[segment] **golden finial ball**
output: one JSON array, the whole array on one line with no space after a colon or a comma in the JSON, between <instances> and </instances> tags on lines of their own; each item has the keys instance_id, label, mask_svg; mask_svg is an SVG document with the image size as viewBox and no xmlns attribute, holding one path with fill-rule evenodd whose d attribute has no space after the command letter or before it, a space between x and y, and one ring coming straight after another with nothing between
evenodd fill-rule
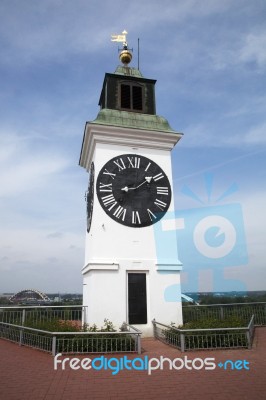
<instances>
[{"instance_id":1,"label":"golden finial ball","mask_svg":"<svg viewBox=\"0 0 266 400\"><path fill-rule=\"evenodd\" d=\"M119 55L120 61L124 64L126 65L130 63L132 59L132 55L130 51L128 50L122 50Z\"/></svg>"}]
</instances>

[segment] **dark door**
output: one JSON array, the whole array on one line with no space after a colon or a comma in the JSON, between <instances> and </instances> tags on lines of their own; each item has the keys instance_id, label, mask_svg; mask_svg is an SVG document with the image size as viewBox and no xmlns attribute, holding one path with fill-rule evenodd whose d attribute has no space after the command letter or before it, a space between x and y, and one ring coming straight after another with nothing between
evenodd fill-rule
<instances>
[{"instance_id":1,"label":"dark door","mask_svg":"<svg viewBox=\"0 0 266 400\"><path fill-rule=\"evenodd\" d=\"M147 324L147 307L146 284L146 273L128 273L128 302L129 320L129 324Z\"/></svg>"}]
</instances>

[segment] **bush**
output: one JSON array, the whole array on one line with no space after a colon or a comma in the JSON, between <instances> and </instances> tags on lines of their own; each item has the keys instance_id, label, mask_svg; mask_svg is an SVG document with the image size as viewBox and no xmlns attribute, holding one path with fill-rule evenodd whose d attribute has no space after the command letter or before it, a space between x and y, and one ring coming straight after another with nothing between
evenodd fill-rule
<instances>
[{"instance_id":1,"label":"bush","mask_svg":"<svg viewBox=\"0 0 266 400\"><path fill-rule=\"evenodd\" d=\"M178 327L180 329L206 329L211 328L209 329L220 328L226 328L243 327L247 326L247 323L244 318L234 317L233 316L222 320L217 318L203 318L198 320L187 322L183 325Z\"/></svg>"},{"instance_id":2,"label":"bush","mask_svg":"<svg viewBox=\"0 0 266 400\"><path fill-rule=\"evenodd\" d=\"M25 326L33 328L51 332L75 332L80 331L80 329L77 325L72 323L72 321L68 321L62 320L56 318L43 320L41 321L37 321L33 319L29 319L27 318L25 322Z\"/></svg>"},{"instance_id":3,"label":"bush","mask_svg":"<svg viewBox=\"0 0 266 400\"><path fill-rule=\"evenodd\" d=\"M96 334L92 334L89 336L74 336L70 338L65 336L60 336L57 341L57 352L66 353L70 352L83 353L96 353L119 352L129 352L135 350L135 339L128 335L122 337L114 333L113 335Z\"/></svg>"},{"instance_id":4,"label":"bush","mask_svg":"<svg viewBox=\"0 0 266 400\"><path fill-rule=\"evenodd\" d=\"M131 351L135 350L135 339L128 335L118 335L112 322L107 319L104 320L104 327L99 328L94 324L90 326L85 324L84 326L80 328L71 321L66 321L54 318L50 320L37 321L29 318L25 321L25 326L50 332L73 332L73 335L57 335L57 352L66 353L103 353L112 352ZM84 335L75 335L75 332L84 332ZM104 332L114 332L112 334L105 335ZM51 337L47 333L42 335ZM89 331L92 335L86 335ZM102 335L98 332L103 332Z\"/></svg>"},{"instance_id":5,"label":"bush","mask_svg":"<svg viewBox=\"0 0 266 400\"><path fill-rule=\"evenodd\" d=\"M182 330L186 330L191 329L191 330L202 329L213 329L217 328L220 329L224 328L223 330L217 331L200 331L184 332L185 340L185 350L215 348L227 348L248 347L248 343L245 331L237 329L248 326L245 320L237 317L231 317L223 320L213 318L207 319L207 318L195 321L191 321L177 328L181 331L177 331L174 327L163 331L163 334L166 342L172 345L175 345L180 348L181 346L181 336ZM228 330L225 328L237 328L233 330Z\"/></svg>"}]
</instances>

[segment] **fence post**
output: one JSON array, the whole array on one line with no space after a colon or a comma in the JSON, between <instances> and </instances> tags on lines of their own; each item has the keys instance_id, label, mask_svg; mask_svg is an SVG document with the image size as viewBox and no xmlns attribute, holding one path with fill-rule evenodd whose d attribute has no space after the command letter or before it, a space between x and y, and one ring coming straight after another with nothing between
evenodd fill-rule
<instances>
[{"instance_id":1,"label":"fence post","mask_svg":"<svg viewBox=\"0 0 266 400\"><path fill-rule=\"evenodd\" d=\"M222 321L224 318L224 313L223 306L221 306L220 309L220 317Z\"/></svg>"},{"instance_id":2,"label":"fence post","mask_svg":"<svg viewBox=\"0 0 266 400\"><path fill-rule=\"evenodd\" d=\"M20 334L19 345L22 346L23 342L23 336L24 330L22 327L20 330ZM24 326L25 324L25 319L26 311L24 308L22 311L22 316L21 325Z\"/></svg>"},{"instance_id":3,"label":"fence post","mask_svg":"<svg viewBox=\"0 0 266 400\"><path fill-rule=\"evenodd\" d=\"M246 333L248 344L248 348L251 349L252 347L254 332L254 313L251 318L250 322L248 326L248 329Z\"/></svg>"},{"instance_id":4,"label":"fence post","mask_svg":"<svg viewBox=\"0 0 266 400\"><path fill-rule=\"evenodd\" d=\"M156 328L156 324L155 317L152 321L153 327L153 332L154 338L157 338L157 336L156 333L157 335Z\"/></svg>"},{"instance_id":5,"label":"fence post","mask_svg":"<svg viewBox=\"0 0 266 400\"><path fill-rule=\"evenodd\" d=\"M20 333L19 346L22 346L23 340L23 328L20 328Z\"/></svg>"},{"instance_id":6,"label":"fence post","mask_svg":"<svg viewBox=\"0 0 266 400\"><path fill-rule=\"evenodd\" d=\"M25 325L26 313L26 309L23 309L22 312L22 318L21 325L24 326Z\"/></svg>"},{"instance_id":7,"label":"fence post","mask_svg":"<svg viewBox=\"0 0 266 400\"><path fill-rule=\"evenodd\" d=\"M141 354L141 336L139 333L137 336L137 350L138 354Z\"/></svg>"},{"instance_id":8,"label":"fence post","mask_svg":"<svg viewBox=\"0 0 266 400\"><path fill-rule=\"evenodd\" d=\"M52 355L55 356L56 354L56 336L53 336L52 341Z\"/></svg>"},{"instance_id":9,"label":"fence post","mask_svg":"<svg viewBox=\"0 0 266 400\"><path fill-rule=\"evenodd\" d=\"M181 350L181 352L184 352L185 350L185 336L182 332L180 335Z\"/></svg>"},{"instance_id":10,"label":"fence post","mask_svg":"<svg viewBox=\"0 0 266 400\"><path fill-rule=\"evenodd\" d=\"M82 315L81 319L83 320L84 329L86 327L87 319L87 315L86 317L87 310L86 306L82 306Z\"/></svg>"},{"instance_id":11,"label":"fence post","mask_svg":"<svg viewBox=\"0 0 266 400\"><path fill-rule=\"evenodd\" d=\"M247 341L248 345L248 349L251 349L252 345L251 347L251 338L249 330L249 328L246 333Z\"/></svg>"}]
</instances>

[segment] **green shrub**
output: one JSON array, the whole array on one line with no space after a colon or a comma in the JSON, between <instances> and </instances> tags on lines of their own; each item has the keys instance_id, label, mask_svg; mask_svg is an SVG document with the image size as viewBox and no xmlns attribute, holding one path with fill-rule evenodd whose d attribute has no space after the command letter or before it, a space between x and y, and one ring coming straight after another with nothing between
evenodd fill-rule
<instances>
[{"instance_id":1,"label":"green shrub","mask_svg":"<svg viewBox=\"0 0 266 400\"><path fill-rule=\"evenodd\" d=\"M180 329L205 329L212 328L210 329L219 328L226 328L243 327L247 326L247 322L242 318L241 318L233 316L222 320L217 318L204 318L197 320L187 322L183 325L178 327Z\"/></svg>"},{"instance_id":2,"label":"green shrub","mask_svg":"<svg viewBox=\"0 0 266 400\"><path fill-rule=\"evenodd\" d=\"M71 338L71 342L69 337L59 337L57 341L57 352L67 353L71 351L72 352L81 353L79 352L90 353L103 353L110 352L133 351L135 348L135 340L128 335L122 337L114 333L113 335L96 334L92 334L89 336L75 336Z\"/></svg>"},{"instance_id":3,"label":"green shrub","mask_svg":"<svg viewBox=\"0 0 266 400\"><path fill-rule=\"evenodd\" d=\"M49 319L45 319L41 321L37 321L33 319L29 319L27 318L24 325L31 328L38 329L51 332L75 332L80 331L80 328L76 325L71 322L73 321L67 321L61 320L57 318Z\"/></svg>"},{"instance_id":4,"label":"green shrub","mask_svg":"<svg viewBox=\"0 0 266 400\"><path fill-rule=\"evenodd\" d=\"M131 351L135 350L135 339L128 335L118 335L112 322L107 319L104 320L104 327L99 328L94 324L90 326L85 324L81 328L74 324L73 321L66 321L54 318L55 319L44 319L41 321L37 321L32 318L28 318L25 322L25 326L50 332L84 332L84 335L57 335L57 352L66 353L70 352L83 353L101 353L112 352ZM114 332L112 334L105 335L104 332ZM91 335L86 335L86 331L92 333ZM51 335L43 333L44 336L49 336ZM98 332L103 332L102 335Z\"/></svg>"},{"instance_id":5,"label":"green shrub","mask_svg":"<svg viewBox=\"0 0 266 400\"><path fill-rule=\"evenodd\" d=\"M190 329L192 330L201 329L223 329L219 331L214 331L184 332L185 342L185 350L193 349L222 348L249 347L245 331L237 329L248 326L245 320L237 317L231 317L223 320L213 318L207 319L207 318L189 322L177 328L181 331L177 331L174 327L163 330L164 340L168 343L177 347L181 348L181 336L182 330L186 330ZM225 328L236 328L233 330L228 330Z\"/></svg>"}]
</instances>

